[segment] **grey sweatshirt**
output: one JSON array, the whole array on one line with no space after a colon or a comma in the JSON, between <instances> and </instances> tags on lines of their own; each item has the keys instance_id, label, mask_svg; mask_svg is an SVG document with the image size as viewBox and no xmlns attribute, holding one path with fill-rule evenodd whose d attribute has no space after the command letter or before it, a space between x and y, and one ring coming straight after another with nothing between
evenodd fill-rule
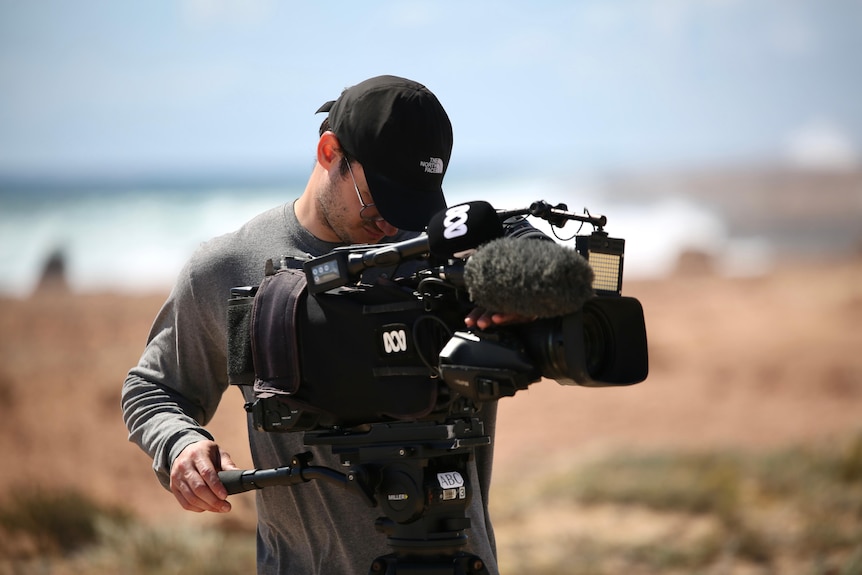
<instances>
[{"instance_id":1,"label":"grey sweatshirt","mask_svg":"<svg viewBox=\"0 0 862 575\"><path fill-rule=\"evenodd\" d=\"M317 239L298 223L292 202L260 214L236 231L203 243L182 269L173 289L154 321L141 360L129 373L123 386L122 408L130 439L153 458L153 468L161 484L168 488L172 462L187 445L205 439L215 439L204 427L212 418L228 385L227 366L227 301L232 287L260 284L266 260L284 255L301 256L326 254L338 245ZM290 487L272 487L256 491L258 519L258 574L299 574L366 573L374 558L389 552L385 537L374 530L374 520L382 514L379 508L369 508L360 498L330 484L314 481ZM497 573L494 537L487 511L493 448L482 446L469 466L473 495L468 514L472 522L466 551L478 554L486 563L490 573ZM310 448L302 443L302 433L266 433L255 430L248 421L250 451L256 468L268 468L288 465L295 454L308 450L314 454L312 464L340 469L340 461L326 446ZM493 437L497 405L488 403L484 408L485 431ZM237 417L246 417L241 404L222 406L235 412ZM246 402L253 399L252 389L242 388Z\"/></svg>"}]
</instances>

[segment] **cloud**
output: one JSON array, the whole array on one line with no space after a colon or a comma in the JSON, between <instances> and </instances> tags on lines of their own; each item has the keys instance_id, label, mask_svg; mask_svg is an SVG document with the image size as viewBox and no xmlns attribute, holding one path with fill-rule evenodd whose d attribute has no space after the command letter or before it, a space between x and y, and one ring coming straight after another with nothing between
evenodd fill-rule
<instances>
[{"instance_id":1,"label":"cloud","mask_svg":"<svg viewBox=\"0 0 862 575\"><path fill-rule=\"evenodd\" d=\"M851 170L860 167L860 154L857 145L847 131L828 119L822 118L816 118L801 126L788 136L785 143L786 157L793 166L812 169L835 170Z\"/></svg>"}]
</instances>

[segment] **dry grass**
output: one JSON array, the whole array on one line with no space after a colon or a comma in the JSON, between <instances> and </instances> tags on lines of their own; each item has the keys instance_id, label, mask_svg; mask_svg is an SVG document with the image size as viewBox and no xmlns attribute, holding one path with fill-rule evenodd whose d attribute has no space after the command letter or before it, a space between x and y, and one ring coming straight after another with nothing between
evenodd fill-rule
<instances>
[{"instance_id":1,"label":"dry grass","mask_svg":"<svg viewBox=\"0 0 862 575\"><path fill-rule=\"evenodd\" d=\"M689 453L620 453L543 478L527 489L509 485L495 504L495 521L499 536L501 561L507 573L606 574L625 572L650 574L687 573L813 573L862 574L862 434L836 444L787 448L759 453L712 451Z\"/></svg>"},{"instance_id":2,"label":"dry grass","mask_svg":"<svg viewBox=\"0 0 862 575\"><path fill-rule=\"evenodd\" d=\"M215 527L203 528L169 524L149 525L131 516L128 511L101 504L77 492L46 492L23 489L14 491L15 495L0 508L0 574L30 575L69 575L83 573L94 575L109 575L120 573L135 575L178 575L188 573L212 573L223 575L254 571L255 532L247 530L233 531Z\"/></svg>"}]
</instances>

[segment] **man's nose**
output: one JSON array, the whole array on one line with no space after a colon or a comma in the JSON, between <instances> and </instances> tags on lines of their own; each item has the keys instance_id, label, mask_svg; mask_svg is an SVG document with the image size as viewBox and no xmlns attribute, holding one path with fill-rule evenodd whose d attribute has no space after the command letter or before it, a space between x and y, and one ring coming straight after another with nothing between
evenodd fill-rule
<instances>
[{"instance_id":1,"label":"man's nose","mask_svg":"<svg viewBox=\"0 0 862 575\"><path fill-rule=\"evenodd\" d=\"M399 231L398 228L390 224L384 220L380 220L375 223L381 231L387 236L393 236Z\"/></svg>"}]
</instances>

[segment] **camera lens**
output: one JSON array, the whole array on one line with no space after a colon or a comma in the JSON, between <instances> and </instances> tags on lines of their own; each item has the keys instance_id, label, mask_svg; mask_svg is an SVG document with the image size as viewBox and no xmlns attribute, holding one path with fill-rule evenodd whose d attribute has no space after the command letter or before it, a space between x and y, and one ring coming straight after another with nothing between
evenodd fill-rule
<instances>
[{"instance_id":1,"label":"camera lens","mask_svg":"<svg viewBox=\"0 0 862 575\"><path fill-rule=\"evenodd\" d=\"M583 320L584 342L584 353L587 370L590 376L594 378L601 374L607 362L607 358L612 355L613 342L607 324L606 318L600 314L596 308L586 308L584 312Z\"/></svg>"},{"instance_id":2,"label":"camera lens","mask_svg":"<svg viewBox=\"0 0 862 575\"><path fill-rule=\"evenodd\" d=\"M529 357L539 368L543 377L554 380L564 385L604 386L611 385L629 385L647 378L648 364L645 327L642 307L636 299L623 297L596 297L585 303L581 311L561 317L534 322L519 329L520 338Z\"/></svg>"}]
</instances>

